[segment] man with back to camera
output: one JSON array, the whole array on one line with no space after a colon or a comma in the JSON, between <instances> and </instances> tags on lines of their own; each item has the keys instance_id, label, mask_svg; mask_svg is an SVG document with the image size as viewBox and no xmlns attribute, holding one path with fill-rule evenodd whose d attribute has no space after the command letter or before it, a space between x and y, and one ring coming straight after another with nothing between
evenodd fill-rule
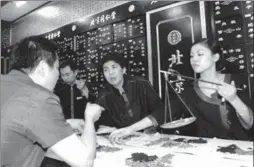
<instances>
[{"instance_id":1,"label":"man with back to camera","mask_svg":"<svg viewBox=\"0 0 254 167\"><path fill-rule=\"evenodd\" d=\"M64 115L66 119L84 119L84 110L86 106L87 102L93 102L95 98L88 88L89 87L87 83L86 83L82 80L78 80L77 77L78 71L77 67L72 60L68 59L65 59L60 65L60 74L63 82L59 82L56 86L54 91L58 96L60 99L61 107L62 105Z\"/></svg>"},{"instance_id":2,"label":"man with back to camera","mask_svg":"<svg viewBox=\"0 0 254 167\"><path fill-rule=\"evenodd\" d=\"M99 105L88 103L85 112L85 118L84 127L80 139L73 133L73 129L80 124L68 124L64 118L58 97L52 92L59 76L59 72L58 68L59 64L58 57L56 53L56 45L50 41L41 37L31 36L21 41L17 48L12 61L13 63L12 70L6 75L1 75L1 166L8 167L39 167L44 157L45 151L49 149L65 162L74 167L89 167L93 165L96 149L96 140L94 122L98 120L103 109Z\"/></svg>"}]
</instances>

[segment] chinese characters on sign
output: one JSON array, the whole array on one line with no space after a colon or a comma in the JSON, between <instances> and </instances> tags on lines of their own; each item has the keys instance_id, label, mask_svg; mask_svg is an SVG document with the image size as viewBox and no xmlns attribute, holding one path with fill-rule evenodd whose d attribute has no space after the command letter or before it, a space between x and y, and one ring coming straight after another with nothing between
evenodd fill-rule
<instances>
[{"instance_id":1,"label":"chinese characters on sign","mask_svg":"<svg viewBox=\"0 0 254 167\"><path fill-rule=\"evenodd\" d=\"M104 23L109 21L110 20L114 20L116 17L116 12L114 11L112 11L111 14L102 14L101 16L97 16L96 18L91 20L90 25L90 27L97 25L101 23Z\"/></svg>"},{"instance_id":2,"label":"chinese characters on sign","mask_svg":"<svg viewBox=\"0 0 254 167\"><path fill-rule=\"evenodd\" d=\"M58 32L53 32L46 35L45 38L49 39L50 40L51 40L57 37L60 37L61 33L60 31L56 31Z\"/></svg>"},{"instance_id":3,"label":"chinese characters on sign","mask_svg":"<svg viewBox=\"0 0 254 167\"><path fill-rule=\"evenodd\" d=\"M171 56L172 57L167 60L172 62L169 64L169 68L173 68L172 67L175 63L176 65L183 64L183 61L182 63L181 59L183 56L184 55L179 53L181 52L178 50L176 50L176 54L172 54Z\"/></svg>"},{"instance_id":4,"label":"chinese characters on sign","mask_svg":"<svg viewBox=\"0 0 254 167\"><path fill-rule=\"evenodd\" d=\"M183 54L181 54L180 50L176 50L176 54L172 54L170 58L167 60L170 62L169 64L169 68L170 70L173 66L174 65L179 65L183 64L182 60ZM170 83L174 84L174 88L176 92L177 93L181 93L184 89L183 87L184 79L181 78L181 76L176 76L178 77L174 80L170 80Z\"/></svg>"},{"instance_id":5,"label":"chinese characters on sign","mask_svg":"<svg viewBox=\"0 0 254 167\"><path fill-rule=\"evenodd\" d=\"M174 84L174 88L176 92L176 93L180 93L184 90L183 85L183 84L185 80L184 79L183 80L181 76L177 76L177 79L168 81L172 84Z\"/></svg>"}]
</instances>

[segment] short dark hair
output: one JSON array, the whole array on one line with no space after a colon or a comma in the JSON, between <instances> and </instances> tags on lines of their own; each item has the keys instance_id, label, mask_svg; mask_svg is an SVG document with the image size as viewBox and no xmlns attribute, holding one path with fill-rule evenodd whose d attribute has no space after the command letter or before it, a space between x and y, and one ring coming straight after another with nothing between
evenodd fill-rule
<instances>
[{"instance_id":1,"label":"short dark hair","mask_svg":"<svg viewBox=\"0 0 254 167\"><path fill-rule=\"evenodd\" d=\"M19 70L23 69L27 69L31 71L35 68L36 68L39 63L43 60L45 60L47 64L51 67L53 67L57 59L58 61L57 50L57 44L43 37L39 36L31 36L25 38L19 43L17 45L10 58L10 63L11 69L15 69Z\"/></svg>"},{"instance_id":2,"label":"short dark hair","mask_svg":"<svg viewBox=\"0 0 254 167\"><path fill-rule=\"evenodd\" d=\"M66 59L64 60L60 63L60 67L59 68L61 69L67 67L65 66L69 66L70 67L72 71L74 71L78 69L77 65L70 59Z\"/></svg>"},{"instance_id":3,"label":"short dark hair","mask_svg":"<svg viewBox=\"0 0 254 167\"><path fill-rule=\"evenodd\" d=\"M214 54L218 54L220 55L219 59L216 63L216 70L220 71L221 70L225 67L226 62L224 58L224 56L222 52L222 48L221 47L216 40L214 40L205 38L195 42L192 46L197 45L195 44L200 44L209 49Z\"/></svg>"},{"instance_id":4,"label":"short dark hair","mask_svg":"<svg viewBox=\"0 0 254 167\"><path fill-rule=\"evenodd\" d=\"M103 66L106 62L110 61L113 61L117 63L123 68L125 67L126 69L126 63L124 59L123 55L119 54L121 53L116 52L112 52L107 54L105 54L107 55L103 57L100 63L101 70L102 68L103 70Z\"/></svg>"}]
</instances>

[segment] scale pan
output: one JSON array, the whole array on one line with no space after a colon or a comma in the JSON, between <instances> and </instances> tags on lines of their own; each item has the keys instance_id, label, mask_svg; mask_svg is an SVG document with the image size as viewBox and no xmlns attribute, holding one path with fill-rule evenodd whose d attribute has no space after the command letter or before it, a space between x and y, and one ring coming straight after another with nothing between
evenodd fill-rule
<instances>
[{"instance_id":1,"label":"scale pan","mask_svg":"<svg viewBox=\"0 0 254 167\"><path fill-rule=\"evenodd\" d=\"M177 120L161 125L160 127L166 129L173 129L188 125L192 123L196 120L196 117L188 117L190 118L186 118Z\"/></svg>"}]
</instances>

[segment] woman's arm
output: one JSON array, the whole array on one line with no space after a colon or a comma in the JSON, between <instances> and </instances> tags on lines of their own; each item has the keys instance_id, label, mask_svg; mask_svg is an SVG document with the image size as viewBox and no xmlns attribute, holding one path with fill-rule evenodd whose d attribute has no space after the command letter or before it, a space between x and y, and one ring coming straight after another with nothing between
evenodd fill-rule
<instances>
[{"instance_id":1,"label":"woman's arm","mask_svg":"<svg viewBox=\"0 0 254 167\"><path fill-rule=\"evenodd\" d=\"M253 113L251 109L240 99L236 92L237 92L234 81L232 81L231 84L223 83L222 82L222 86L219 86L217 92L230 103L234 108L242 125L245 129L249 129L252 127L253 123Z\"/></svg>"},{"instance_id":2,"label":"woman's arm","mask_svg":"<svg viewBox=\"0 0 254 167\"><path fill-rule=\"evenodd\" d=\"M252 127L253 123L253 113L251 109L244 103L243 102L237 95L234 99L229 100L229 102L235 109L238 117L242 125L245 129L250 129Z\"/></svg>"}]
</instances>

